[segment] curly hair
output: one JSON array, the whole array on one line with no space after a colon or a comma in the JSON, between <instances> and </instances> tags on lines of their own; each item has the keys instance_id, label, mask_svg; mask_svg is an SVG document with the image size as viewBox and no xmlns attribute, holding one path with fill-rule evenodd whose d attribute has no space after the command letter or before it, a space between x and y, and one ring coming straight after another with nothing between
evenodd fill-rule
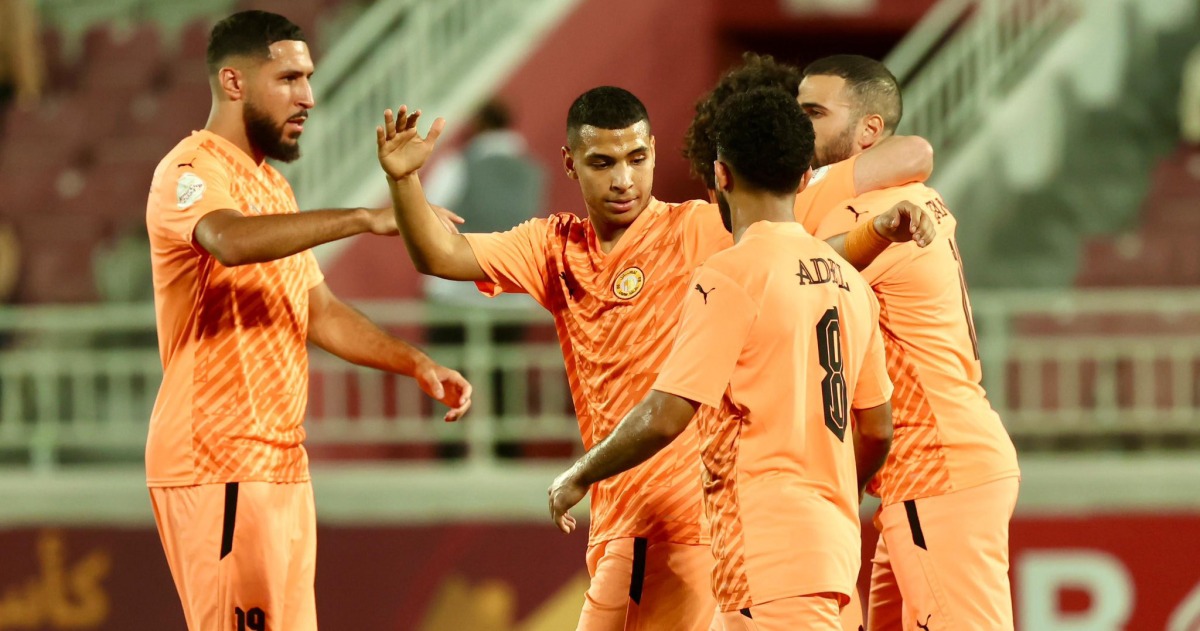
<instances>
[{"instance_id":1,"label":"curly hair","mask_svg":"<svg viewBox=\"0 0 1200 631\"><path fill-rule=\"evenodd\" d=\"M732 170L736 177L754 189L778 195L791 195L795 193L813 158L815 135L810 119L806 116L793 95L778 88L766 87L735 94L725 101L713 124L713 135L716 141L718 159Z\"/></svg>"},{"instance_id":2,"label":"curly hair","mask_svg":"<svg viewBox=\"0 0 1200 631\"><path fill-rule=\"evenodd\" d=\"M747 52L742 55L743 64L727 72L712 90L699 100L695 106L696 113L686 133L683 151L684 157L690 162L692 174L702 179L710 190L715 189L713 163L716 159L716 142L713 133L713 125L723 105L731 96L757 88L773 87L795 96L802 78L800 69L792 65L776 61L772 56Z\"/></svg>"}]
</instances>

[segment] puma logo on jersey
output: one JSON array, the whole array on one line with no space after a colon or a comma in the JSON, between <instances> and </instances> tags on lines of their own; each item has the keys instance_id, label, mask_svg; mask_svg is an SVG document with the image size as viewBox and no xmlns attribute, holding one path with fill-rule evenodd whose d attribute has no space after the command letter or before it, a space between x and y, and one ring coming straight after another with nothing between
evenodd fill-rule
<instances>
[{"instance_id":1,"label":"puma logo on jersey","mask_svg":"<svg viewBox=\"0 0 1200 631\"><path fill-rule=\"evenodd\" d=\"M933 615L931 614L927 616L927 617L924 623L917 621L916 623L918 628L926 631L930 631L928 626L929 622Z\"/></svg>"},{"instance_id":2,"label":"puma logo on jersey","mask_svg":"<svg viewBox=\"0 0 1200 631\"><path fill-rule=\"evenodd\" d=\"M568 294L572 300L578 300L575 294L575 285L565 271L559 273L559 275L563 282L567 290Z\"/></svg>"},{"instance_id":3,"label":"puma logo on jersey","mask_svg":"<svg viewBox=\"0 0 1200 631\"><path fill-rule=\"evenodd\" d=\"M177 164L177 168L187 167L190 168L194 168L194 163L196 159L194 156L190 162L182 163Z\"/></svg>"},{"instance_id":4,"label":"puma logo on jersey","mask_svg":"<svg viewBox=\"0 0 1200 631\"><path fill-rule=\"evenodd\" d=\"M847 205L845 208L855 215L855 222L856 224L860 216L864 215L867 211L857 211L853 206Z\"/></svg>"},{"instance_id":5,"label":"puma logo on jersey","mask_svg":"<svg viewBox=\"0 0 1200 631\"><path fill-rule=\"evenodd\" d=\"M704 300L704 304L707 304L707 299L710 293L716 289L715 287L708 290L704 290L700 284L696 284L695 289L702 295Z\"/></svg>"}]
</instances>

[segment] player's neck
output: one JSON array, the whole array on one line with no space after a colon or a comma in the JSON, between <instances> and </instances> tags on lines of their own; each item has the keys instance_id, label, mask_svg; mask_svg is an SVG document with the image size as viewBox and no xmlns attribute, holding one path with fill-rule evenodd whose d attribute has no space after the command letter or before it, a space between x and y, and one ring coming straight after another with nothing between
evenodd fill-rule
<instances>
[{"instance_id":1,"label":"player's neck","mask_svg":"<svg viewBox=\"0 0 1200 631\"><path fill-rule=\"evenodd\" d=\"M750 225L760 221L795 223L794 208L794 199L790 196L778 196L762 193L753 193L742 195L729 195L729 201L731 212L731 219L733 236L735 243L739 241Z\"/></svg>"},{"instance_id":2,"label":"player's neck","mask_svg":"<svg viewBox=\"0 0 1200 631\"><path fill-rule=\"evenodd\" d=\"M607 225L597 222L593 219L592 224L600 250L605 254L610 253L628 229L629 224L619 226Z\"/></svg>"},{"instance_id":3,"label":"player's neck","mask_svg":"<svg viewBox=\"0 0 1200 631\"><path fill-rule=\"evenodd\" d=\"M261 165L265 158L264 154L253 147L248 138L245 124L240 112L235 112L217 107L211 112L205 130L220 136L236 146L248 155L252 160Z\"/></svg>"}]
</instances>

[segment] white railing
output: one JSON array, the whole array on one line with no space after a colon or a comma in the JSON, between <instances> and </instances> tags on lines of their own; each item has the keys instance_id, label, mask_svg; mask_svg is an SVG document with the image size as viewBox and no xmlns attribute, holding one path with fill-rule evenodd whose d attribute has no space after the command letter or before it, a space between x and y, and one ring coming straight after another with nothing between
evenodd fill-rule
<instances>
[{"instance_id":1,"label":"white railing","mask_svg":"<svg viewBox=\"0 0 1200 631\"><path fill-rule=\"evenodd\" d=\"M467 421L452 425L439 422L434 407L412 380L354 366L314 349L311 358L310 406L307 427L313 457L366 454L365 445L379 449L398 448L405 458L433 457L439 448L454 447L471 463L491 461L504 449L517 456L531 444L550 443L569 452L579 441L560 351L548 316L540 310L438 309L413 301L357 304L374 321L422 347L441 363L461 371L475 387L474 406ZM161 374L151 304L107 307L54 307L0 310L0 456L15 451L38 469L52 468L59 461L109 455L136 457L144 441ZM426 326L461 326L467 344L435 346L421 342ZM493 344L493 327L522 324L528 334L549 341ZM344 445L361 448L346 452Z\"/></svg>"},{"instance_id":2,"label":"white railing","mask_svg":"<svg viewBox=\"0 0 1200 631\"><path fill-rule=\"evenodd\" d=\"M437 116L444 116L452 123L461 123L479 103L494 91L511 70L558 20L580 0L394 0L376 2L344 33L320 63L313 80L317 103L304 137L305 158L286 168L302 207L320 207L376 204L387 195L375 158L374 129L382 120L382 110L406 104L429 113L424 128Z\"/></svg>"},{"instance_id":3,"label":"white railing","mask_svg":"<svg viewBox=\"0 0 1200 631\"><path fill-rule=\"evenodd\" d=\"M1036 59L1039 52L1079 14L1082 0L941 0L888 56L885 62L903 86L905 111L900 128L901 133L924 136L939 152L951 148L966 136L995 103L1007 92Z\"/></svg>"},{"instance_id":4,"label":"white railing","mask_svg":"<svg viewBox=\"0 0 1200 631\"><path fill-rule=\"evenodd\" d=\"M977 292L973 296L986 388L1013 436L1200 436L1200 292L1176 291ZM350 365L314 352L308 426L313 457L432 458L454 446L451 457L478 464L491 463L505 448L514 456L551 451L560 457L580 448L561 357L548 316L538 310L443 310L410 301L359 304L373 320L419 344L426 326L452 324L466 328L466 345L424 346L441 361L463 371L476 387L475 408L464 422L446 425L412 382ZM0 310L0 458L31 462L36 469L49 469L66 460L122 457L135 460L144 443L148 419L161 374L153 334L153 309L148 305L76 308L58 307ZM492 344L490 333L495 325L525 324L530 342ZM502 406L495 406L497 381L503 390Z\"/></svg>"}]
</instances>

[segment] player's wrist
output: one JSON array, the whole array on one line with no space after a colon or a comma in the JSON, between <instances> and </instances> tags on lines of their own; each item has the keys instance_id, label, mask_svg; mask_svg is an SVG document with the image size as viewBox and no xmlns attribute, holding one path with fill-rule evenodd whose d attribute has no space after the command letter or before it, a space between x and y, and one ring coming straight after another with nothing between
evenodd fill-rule
<instances>
[{"instance_id":1,"label":"player's wrist","mask_svg":"<svg viewBox=\"0 0 1200 631\"><path fill-rule=\"evenodd\" d=\"M892 243L881 234L874 220L858 227L846 235L846 257L849 262L859 269L868 265Z\"/></svg>"}]
</instances>

